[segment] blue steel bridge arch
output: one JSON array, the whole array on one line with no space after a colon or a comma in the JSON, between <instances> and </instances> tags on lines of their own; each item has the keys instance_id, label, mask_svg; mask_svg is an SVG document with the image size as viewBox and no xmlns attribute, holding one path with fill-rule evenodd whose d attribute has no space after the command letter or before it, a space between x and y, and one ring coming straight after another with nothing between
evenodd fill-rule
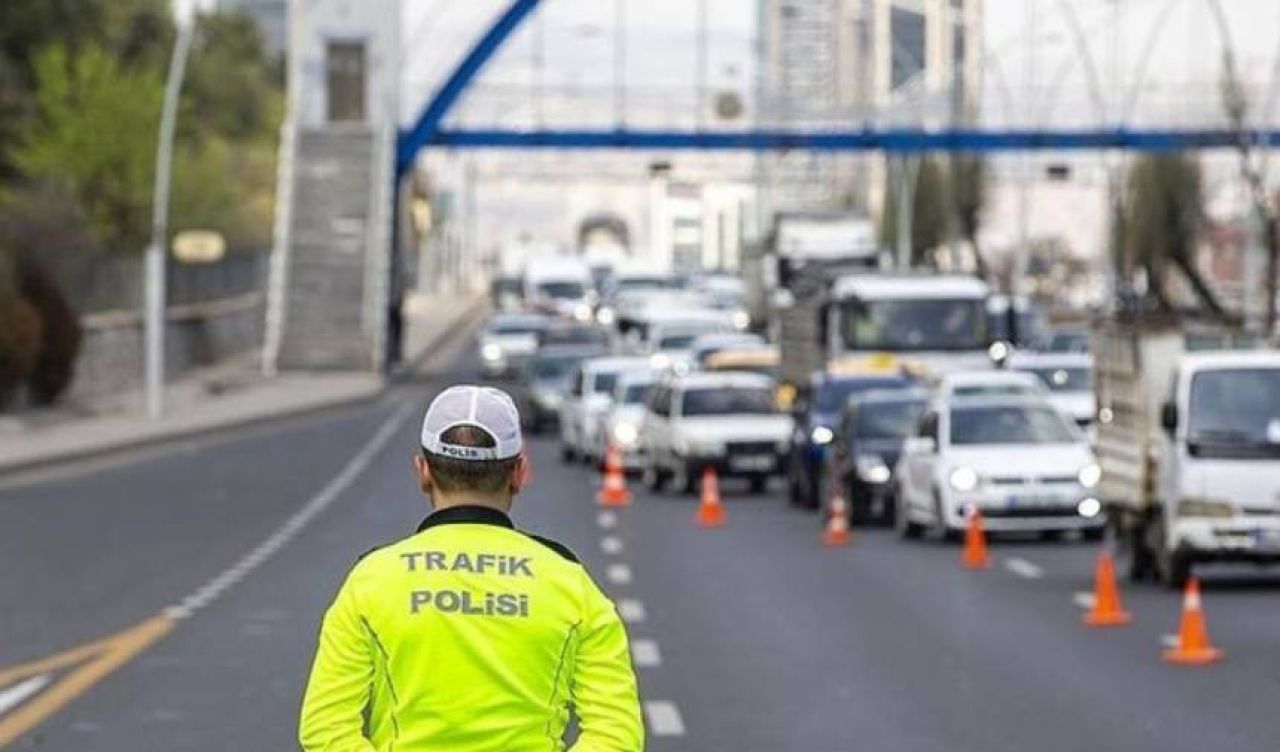
<instances>
[{"instance_id":1,"label":"blue steel bridge arch","mask_svg":"<svg viewBox=\"0 0 1280 752\"><path fill-rule=\"evenodd\" d=\"M425 107L412 126L400 132L397 144L397 175L402 175L411 168L417 155L425 148L478 149L597 149L630 150L767 151L807 150L827 152L848 151L874 151L906 153L935 151L996 152L1039 150L1092 150L1165 151L1235 147L1243 141L1265 148L1280 146L1280 130L1273 127L1240 132L1224 129L1132 129L1121 127L1070 129L1007 128L1003 129L953 128L934 130L898 127L867 127L843 130L724 130L580 129L520 130L497 128L446 128L443 122L461 96L503 44L539 6L542 0L514 0L470 49Z\"/></svg>"}]
</instances>

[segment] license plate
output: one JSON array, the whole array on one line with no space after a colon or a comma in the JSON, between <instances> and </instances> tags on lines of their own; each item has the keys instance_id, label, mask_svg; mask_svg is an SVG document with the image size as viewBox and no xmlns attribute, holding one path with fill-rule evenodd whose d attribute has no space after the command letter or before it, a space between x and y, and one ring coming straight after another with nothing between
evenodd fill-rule
<instances>
[{"instance_id":1,"label":"license plate","mask_svg":"<svg viewBox=\"0 0 1280 752\"><path fill-rule=\"evenodd\" d=\"M767 455L761 455L757 456L745 456L731 457L729 463L730 467L735 470L750 471L761 471L773 469L774 463L774 457Z\"/></svg>"},{"instance_id":2,"label":"license plate","mask_svg":"<svg viewBox=\"0 0 1280 752\"><path fill-rule=\"evenodd\" d=\"M1053 506L1059 502L1056 496L1044 494L1024 494L1022 495L1013 495L1006 497L1005 503L1006 507L1014 507L1031 508Z\"/></svg>"}]
</instances>

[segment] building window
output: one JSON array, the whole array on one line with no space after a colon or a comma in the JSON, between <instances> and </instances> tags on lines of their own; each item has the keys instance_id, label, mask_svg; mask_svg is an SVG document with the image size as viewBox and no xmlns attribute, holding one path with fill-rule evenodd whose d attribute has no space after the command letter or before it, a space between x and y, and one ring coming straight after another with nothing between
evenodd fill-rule
<instances>
[{"instance_id":1,"label":"building window","mask_svg":"<svg viewBox=\"0 0 1280 752\"><path fill-rule=\"evenodd\" d=\"M922 13L895 7L890 12L890 36L892 45L891 88L895 90L923 71L926 58L926 33L925 18Z\"/></svg>"}]
</instances>

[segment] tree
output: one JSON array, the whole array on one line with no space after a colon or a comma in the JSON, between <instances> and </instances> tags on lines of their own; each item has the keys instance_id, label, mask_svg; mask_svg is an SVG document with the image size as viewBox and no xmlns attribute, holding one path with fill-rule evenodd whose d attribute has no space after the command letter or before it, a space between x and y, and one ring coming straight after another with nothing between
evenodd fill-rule
<instances>
[{"instance_id":1,"label":"tree","mask_svg":"<svg viewBox=\"0 0 1280 752\"><path fill-rule=\"evenodd\" d=\"M38 116L24 127L15 155L17 164L31 183L53 185L74 197L85 212L95 238L109 249L140 250L147 240L154 164L155 139L164 87L155 70L127 68L99 44L90 44L74 54L62 45L54 45L41 54L36 62Z\"/></svg>"},{"instance_id":2,"label":"tree","mask_svg":"<svg viewBox=\"0 0 1280 752\"><path fill-rule=\"evenodd\" d=\"M987 200L988 176L986 163L980 155L958 153L951 156L948 174L949 195L957 232L969 245L972 250L978 274L985 279L989 276L989 268L978 242L978 236Z\"/></svg>"},{"instance_id":3,"label":"tree","mask_svg":"<svg viewBox=\"0 0 1280 752\"><path fill-rule=\"evenodd\" d=\"M1196 245L1202 220L1201 172L1198 162L1186 154L1157 154L1144 156L1135 161L1130 173L1121 226L1113 230L1123 242L1127 266L1145 268L1148 281L1148 291L1163 309L1175 308L1166 287L1169 267L1178 270L1187 281L1205 312L1222 321L1233 318L1223 307L1212 289L1201 275L1195 263Z\"/></svg>"},{"instance_id":4,"label":"tree","mask_svg":"<svg viewBox=\"0 0 1280 752\"><path fill-rule=\"evenodd\" d=\"M934 157L920 157L916 170L899 170L896 176L891 173L886 183L884 209L881 216L880 233L882 242L889 247L896 246L899 179L904 179L901 173L907 173L906 179L913 179L910 263L912 267L933 263L931 253L944 242L947 236L948 211L947 206L947 184L942 170Z\"/></svg>"}]
</instances>

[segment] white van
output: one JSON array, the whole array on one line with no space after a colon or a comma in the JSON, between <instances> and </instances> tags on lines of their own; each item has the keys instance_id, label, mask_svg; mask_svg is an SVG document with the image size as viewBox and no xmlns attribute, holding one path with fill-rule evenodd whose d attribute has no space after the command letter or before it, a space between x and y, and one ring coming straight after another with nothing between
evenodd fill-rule
<instances>
[{"instance_id":1,"label":"white van","mask_svg":"<svg viewBox=\"0 0 1280 752\"><path fill-rule=\"evenodd\" d=\"M590 320L592 316L591 296L593 288L593 280L590 268L583 259L567 256L542 256L528 260L524 274L524 293L526 304L536 309L584 321Z\"/></svg>"}]
</instances>

